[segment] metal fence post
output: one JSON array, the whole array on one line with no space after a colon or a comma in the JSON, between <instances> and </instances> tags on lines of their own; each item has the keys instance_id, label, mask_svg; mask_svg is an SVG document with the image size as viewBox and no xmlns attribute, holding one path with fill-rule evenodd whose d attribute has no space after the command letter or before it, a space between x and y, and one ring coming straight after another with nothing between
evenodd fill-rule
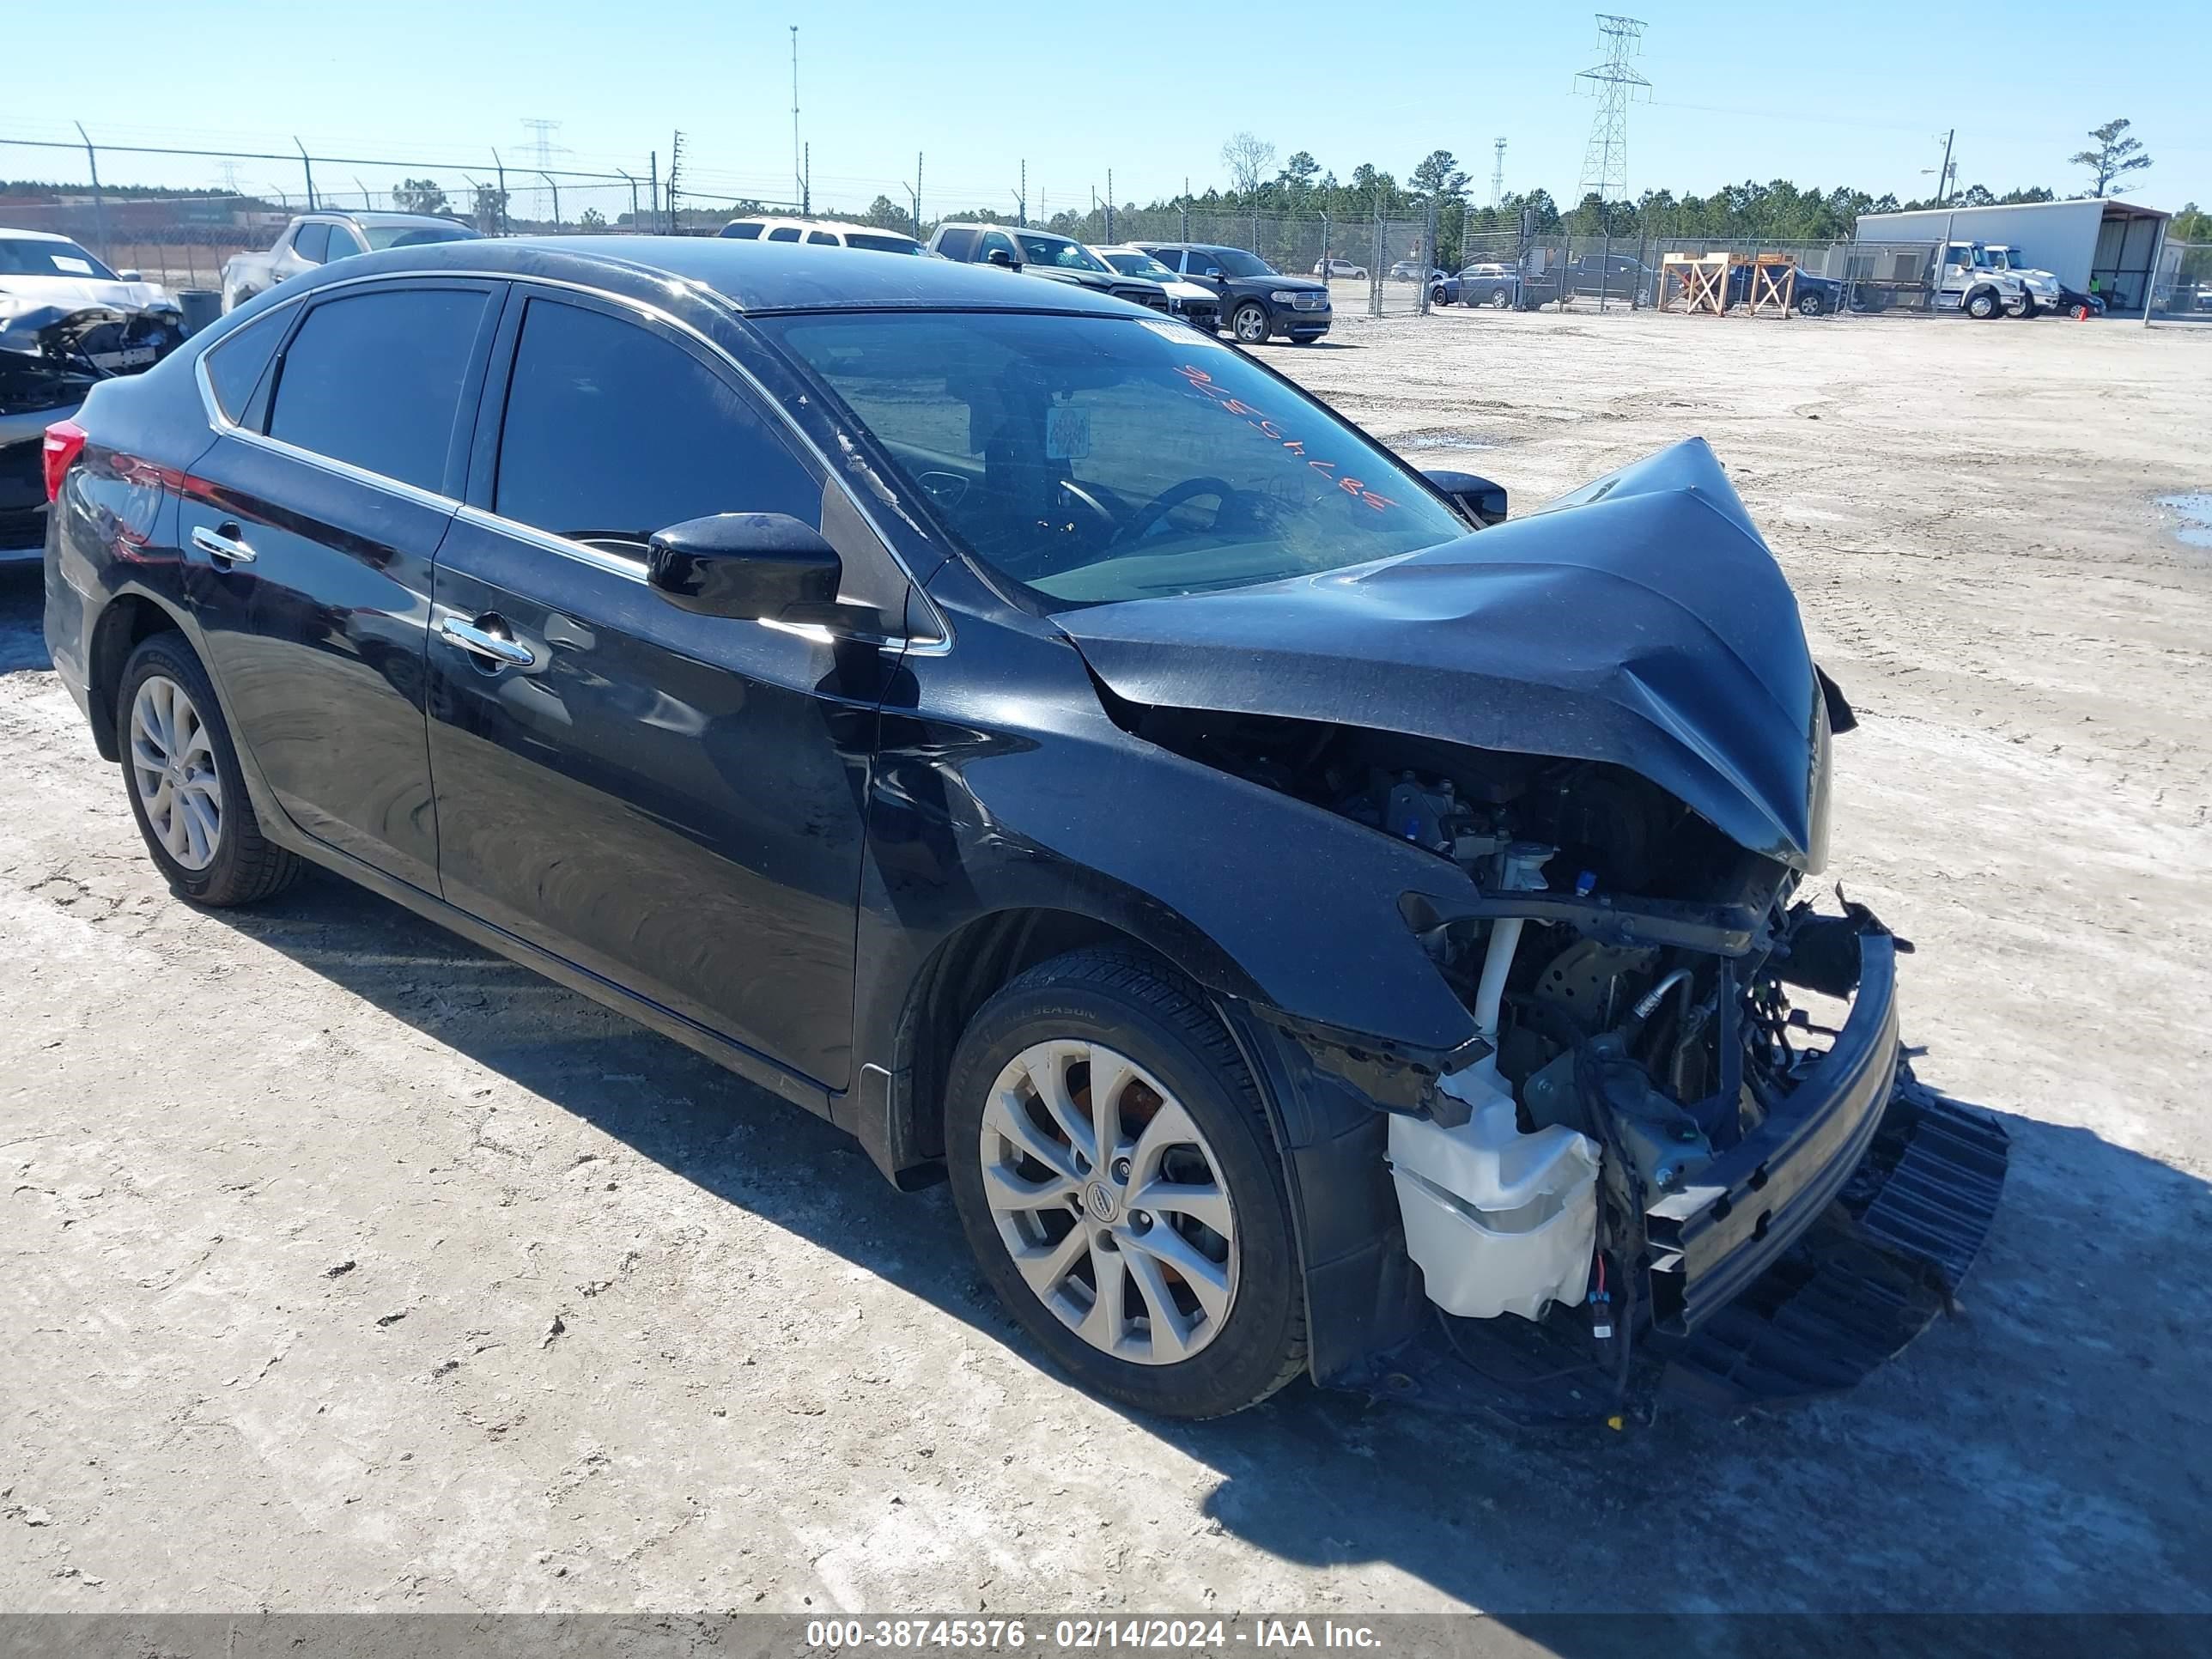
<instances>
[{"instance_id":1,"label":"metal fence post","mask_svg":"<svg viewBox=\"0 0 2212 1659\"><path fill-rule=\"evenodd\" d=\"M1430 297L1435 259L1434 240L1435 209L1432 201L1425 210L1421 231L1417 282L1416 315L1427 316L1431 309Z\"/></svg>"},{"instance_id":2,"label":"metal fence post","mask_svg":"<svg viewBox=\"0 0 2212 1659\"><path fill-rule=\"evenodd\" d=\"M313 176L311 160L299 139L295 136L295 143L301 156L305 175L309 211L316 210L317 198Z\"/></svg>"},{"instance_id":3,"label":"metal fence post","mask_svg":"<svg viewBox=\"0 0 2212 1659\"><path fill-rule=\"evenodd\" d=\"M1369 316L1380 319L1383 314L1382 276L1385 244L1383 222L1378 210L1374 222L1370 270Z\"/></svg>"},{"instance_id":4,"label":"metal fence post","mask_svg":"<svg viewBox=\"0 0 2212 1659\"><path fill-rule=\"evenodd\" d=\"M94 204L96 226L103 256L112 258L107 245L109 240L103 195L99 178L95 148L80 122L76 124L87 152Z\"/></svg>"},{"instance_id":5,"label":"metal fence post","mask_svg":"<svg viewBox=\"0 0 2212 1659\"><path fill-rule=\"evenodd\" d=\"M1333 279L1333 270L1331 265L1331 232L1329 218L1324 211L1320 219L1320 264L1322 279L1326 283Z\"/></svg>"},{"instance_id":6,"label":"metal fence post","mask_svg":"<svg viewBox=\"0 0 2212 1659\"><path fill-rule=\"evenodd\" d=\"M550 173L540 170L538 175L546 181L551 190L554 228L557 233L562 225L557 183Z\"/></svg>"},{"instance_id":7,"label":"metal fence post","mask_svg":"<svg viewBox=\"0 0 2212 1659\"><path fill-rule=\"evenodd\" d=\"M498 198L496 204L497 221L497 234L503 236L508 234L508 196L502 161L495 148L492 150L498 179Z\"/></svg>"}]
</instances>

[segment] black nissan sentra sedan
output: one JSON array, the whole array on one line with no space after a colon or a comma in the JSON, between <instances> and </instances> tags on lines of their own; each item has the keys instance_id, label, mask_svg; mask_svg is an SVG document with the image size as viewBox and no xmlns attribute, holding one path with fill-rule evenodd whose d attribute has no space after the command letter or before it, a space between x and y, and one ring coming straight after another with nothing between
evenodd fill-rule
<instances>
[{"instance_id":1,"label":"black nissan sentra sedan","mask_svg":"<svg viewBox=\"0 0 2212 1659\"><path fill-rule=\"evenodd\" d=\"M1925 1324L1979 1247L2004 1175L2002 1131L1915 1081L1899 1060L1896 938L1861 907L1814 908L1842 696L1812 663L1790 591L1708 449L1688 441L1519 519L1484 479L1420 473L1242 351L1114 298L940 262L726 240L596 240L456 243L361 256L259 296L141 377L106 382L46 437L46 635L167 882L196 905L270 901L310 863L342 874L673 1036L851 1133L896 1188L945 1177L981 1268L1040 1348L1101 1395L1165 1414L1231 1412L1293 1378L1547 1414L1619 1412L1666 1385L1734 1402L1847 1386Z\"/></svg>"}]
</instances>

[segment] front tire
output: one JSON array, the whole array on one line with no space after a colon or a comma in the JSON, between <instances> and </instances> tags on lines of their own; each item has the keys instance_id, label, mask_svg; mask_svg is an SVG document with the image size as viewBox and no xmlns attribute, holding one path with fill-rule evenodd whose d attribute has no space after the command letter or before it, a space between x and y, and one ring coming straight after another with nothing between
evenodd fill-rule
<instances>
[{"instance_id":1,"label":"front tire","mask_svg":"<svg viewBox=\"0 0 2212 1659\"><path fill-rule=\"evenodd\" d=\"M1256 302L1248 302L1236 308L1231 319L1231 332L1239 343L1249 346L1266 343L1271 332L1268 314L1264 307Z\"/></svg>"},{"instance_id":2,"label":"front tire","mask_svg":"<svg viewBox=\"0 0 2212 1659\"><path fill-rule=\"evenodd\" d=\"M972 1019L952 1059L945 1108L945 1151L956 1211L982 1272L1019 1323L1082 1386L1139 1410L1192 1419L1225 1415L1265 1399L1304 1369L1307 1348L1304 1299L1284 1178L1258 1090L1226 1030L1195 994L1139 955L1102 948L1073 952L1035 967L998 992Z\"/></svg>"},{"instance_id":3,"label":"front tire","mask_svg":"<svg viewBox=\"0 0 2212 1659\"><path fill-rule=\"evenodd\" d=\"M2003 307L1995 289L1983 289L1977 290L1969 295L1965 304L1967 315L1977 320L1988 320L2001 314Z\"/></svg>"},{"instance_id":4,"label":"front tire","mask_svg":"<svg viewBox=\"0 0 2212 1659\"><path fill-rule=\"evenodd\" d=\"M260 830L216 694L201 664L180 635L166 631L143 641L126 663L117 696L118 744L131 807L152 859L174 892L195 902L216 908L243 905L266 899L293 884L302 868L296 856L269 842Z\"/></svg>"},{"instance_id":5,"label":"front tire","mask_svg":"<svg viewBox=\"0 0 2212 1659\"><path fill-rule=\"evenodd\" d=\"M1827 308L1826 300L1818 293L1808 293L1798 295L1796 301L1796 309L1800 315L1809 318L1816 318L1824 314Z\"/></svg>"},{"instance_id":6,"label":"front tire","mask_svg":"<svg viewBox=\"0 0 2212 1659\"><path fill-rule=\"evenodd\" d=\"M1448 290L1441 284L1432 287L1431 299L1432 306L1439 307L1445 307L1450 303Z\"/></svg>"}]
</instances>

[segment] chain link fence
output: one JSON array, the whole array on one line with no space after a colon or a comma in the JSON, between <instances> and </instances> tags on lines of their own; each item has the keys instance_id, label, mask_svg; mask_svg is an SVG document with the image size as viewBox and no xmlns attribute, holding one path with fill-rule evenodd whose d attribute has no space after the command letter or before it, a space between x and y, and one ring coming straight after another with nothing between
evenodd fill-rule
<instances>
[{"instance_id":1,"label":"chain link fence","mask_svg":"<svg viewBox=\"0 0 2212 1659\"><path fill-rule=\"evenodd\" d=\"M308 209L417 212L450 216L489 235L654 232L711 235L731 217L754 211L794 212L789 204L691 191L651 155L641 166L608 170L514 165L489 148L483 164L362 160L297 153L180 149L0 138L0 175L35 175L39 183L0 184L0 226L67 234L109 264L181 290L217 289L223 263L236 253L269 249L293 216ZM1418 216L1357 217L1104 205L1053 216L1048 227L1094 245L1188 242L1246 249L1283 273L1327 280L1338 318L1423 315L1444 304L1503 309L1639 309L1659 305L1668 294L1667 256L1731 255L1746 263L1729 276L1730 308L1750 298L1749 261L1778 254L1794 261L1802 309L1867 313L1936 311L1941 244L1923 241L1818 242L1504 230L1461 234L1455 206L1443 234L1435 209ZM2147 297L2156 321L2212 321L2212 245L2167 240L2154 252L2146 234L2124 276L2102 286L2138 315ZM118 180L183 169L224 176L222 189L149 189ZM928 231L927 218L916 227L902 206L899 228Z\"/></svg>"}]
</instances>

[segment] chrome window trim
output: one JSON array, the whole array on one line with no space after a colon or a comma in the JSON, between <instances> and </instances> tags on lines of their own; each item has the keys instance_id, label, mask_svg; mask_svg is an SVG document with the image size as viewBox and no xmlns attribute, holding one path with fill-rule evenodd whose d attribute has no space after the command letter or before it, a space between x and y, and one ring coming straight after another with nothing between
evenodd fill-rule
<instances>
[{"instance_id":1,"label":"chrome window trim","mask_svg":"<svg viewBox=\"0 0 2212 1659\"><path fill-rule=\"evenodd\" d=\"M271 305L263 315L343 289L449 278L493 281L570 292L629 311L694 340L742 380L842 492L939 626L936 636L904 636L878 642L900 644L916 654L943 655L951 648L951 629L873 512L830 456L748 368L700 330L654 305L570 279L484 270L459 268L369 273L314 285ZM218 431L303 460L341 477L379 485L433 506L449 507L479 526L507 532L582 563L644 581L642 565L457 501L244 428L223 414L214 395L205 360L225 342L218 341L195 358L195 376L207 416ZM726 297L701 285L687 283L691 292L726 307ZM653 276L651 267L625 267Z\"/></svg>"}]
</instances>

